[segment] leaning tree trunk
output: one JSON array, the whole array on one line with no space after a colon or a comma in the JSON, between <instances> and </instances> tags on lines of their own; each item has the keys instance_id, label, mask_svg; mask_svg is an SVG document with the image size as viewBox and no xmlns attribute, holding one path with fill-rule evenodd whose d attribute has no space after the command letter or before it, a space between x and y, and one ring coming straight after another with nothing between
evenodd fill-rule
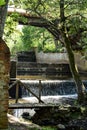
<instances>
[{"instance_id":1,"label":"leaning tree trunk","mask_svg":"<svg viewBox=\"0 0 87 130\"><path fill-rule=\"evenodd\" d=\"M5 129L3 130L8 130L8 120L7 116L8 106L8 98L9 100L8 96L8 92L9 76L10 60L10 53L9 49L6 44L2 39L4 30L4 26L6 17L7 11L8 0L4 0L6 1L5 5L1 6L0 7L0 128L1 130Z\"/></svg>"},{"instance_id":2,"label":"leaning tree trunk","mask_svg":"<svg viewBox=\"0 0 87 130\"><path fill-rule=\"evenodd\" d=\"M85 101L86 96L86 92L83 82L82 84L82 80L81 80L78 72L75 64L75 60L73 52L71 46L71 44L70 39L69 41L67 34L66 36L65 22L64 6L64 4L65 0L60 0L60 12L61 26L61 33L64 45L65 45L67 52L69 60L69 63L72 75L76 85L78 95L78 99L79 103L81 103Z\"/></svg>"},{"instance_id":3,"label":"leaning tree trunk","mask_svg":"<svg viewBox=\"0 0 87 130\"><path fill-rule=\"evenodd\" d=\"M66 36L66 34L63 35L65 45L66 47L69 60L69 63L72 75L76 85L78 96L78 101L79 103L83 103L86 99L86 90L84 85L80 77L78 72L77 67L75 64L75 60L73 51L72 50L70 42Z\"/></svg>"}]
</instances>

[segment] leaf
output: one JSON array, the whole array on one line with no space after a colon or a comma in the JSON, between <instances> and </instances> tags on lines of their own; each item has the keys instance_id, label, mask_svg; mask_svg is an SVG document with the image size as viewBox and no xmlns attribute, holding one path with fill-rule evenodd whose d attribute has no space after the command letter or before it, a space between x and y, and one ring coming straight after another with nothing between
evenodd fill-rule
<instances>
[{"instance_id":1,"label":"leaf","mask_svg":"<svg viewBox=\"0 0 87 130\"><path fill-rule=\"evenodd\" d=\"M5 5L6 1L5 3L5 0L0 0L0 6Z\"/></svg>"}]
</instances>

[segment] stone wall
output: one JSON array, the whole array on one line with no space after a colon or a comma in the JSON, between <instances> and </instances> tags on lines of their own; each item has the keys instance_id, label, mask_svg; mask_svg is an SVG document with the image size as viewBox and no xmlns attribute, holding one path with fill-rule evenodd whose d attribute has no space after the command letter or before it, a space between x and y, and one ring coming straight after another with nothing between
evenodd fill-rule
<instances>
[{"instance_id":1,"label":"stone wall","mask_svg":"<svg viewBox=\"0 0 87 130\"><path fill-rule=\"evenodd\" d=\"M68 63L68 60L67 53L48 53L38 52L40 53L36 53L36 57L37 63L47 63L52 64L52 63L56 64L61 63Z\"/></svg>"},{"instance_id":2,"label":"stone wall","mask_svg":"<svg viewBox=\"0 0 87 130\"><path fill-rule=\"evenodd\" d=\"M58 64L62 64L69 63L69 62L68 58L67 53L47 53L39 52L39 54L36 50L36 59L37 63L44 63L53 64L51 63ZM74 53L75 59L75 61L77 65L80 70L87 71L87 60L83 59L81 53Z\"/></svg>"},{"instance_id":3,"label":"stone wall","mask_svg":"<svg viewBox=\"0 0 87 130\"><path fill-rule=\"evenodd\" d=\"M34 63L28 62L30 63L26 62L18 62L17 65L17 75L18 77L23 75L24 76L28 76L37 78L40 77L38 78L53 79L59 79L63 78L61 79L65 78L72 77L71 74L69 66L69 64L54 64L40 63ZM37 76L39 77L36 77Z\"/></svg>"},{"instance_id":4,"label":"stone wall","mask_svg":"<svg viewBox=\"0 0 87 130\"><path fill-rule=\"evenodd\" d=\"M8 105L8 88L9 78L9 74L10 60L10 54L9 49L3 40L0 39L0 128L1 130L5 129L3 130L7 129L6 130L8 129L8 121L7 117Z\"/></svg>"},{"instance_id":5,"label":"stone wall","mask_svg":"<svg viewBox=\"0 0 87 130\"><path fill-rule=\"evenodd\" d=\"M23 78L20 76L25 76L25 78L28 78L29 75L29 78L37 78L54 79L59 79L70 78L72 77L69 65L69 61L68 58L67 53L47 53L39 52L35 50L36 58L34 58L35 60L32 61L33 57L32 56L30 52L23 52L19 53L17 61L18 61L17 64L17 77L19 78ZM78 67L79 73L81 76L82 77L86 77L87 75L87 61L83 59L82 60L82 55L79 53L75 53L75 61ZM35 57L35 55L33 56Z\"/></svg>"},{"instance_id":6,"label":"stone wall","mask_svg":"<svg viewBox=\"0 0 87 130\"><path fill-rule=\"evenodd\" d=\"M35 53L34 51L20 51L22 52L18 52L17 55L17 60L21 62L21 61L24 62L36 62L36 58Z\"/></svg>"}]
</instances>

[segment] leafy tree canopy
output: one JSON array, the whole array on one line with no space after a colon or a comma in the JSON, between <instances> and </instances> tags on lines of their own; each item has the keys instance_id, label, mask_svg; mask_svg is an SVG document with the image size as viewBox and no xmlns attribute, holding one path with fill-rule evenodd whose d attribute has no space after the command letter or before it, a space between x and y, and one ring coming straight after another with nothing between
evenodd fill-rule
<instances>
[{"instance_id":1,"label":"leafy tree canopy","mask_svg":"<svg viewBox=\"0 0 87 130\"><path fill-rule=\"evenodd\" d=\"M5 0L0 0L0 6L4 5L5 4Z\"/></svg>"},{"instance_id":2,"label":"leafy tree canopy","mask_svg":"<svg viewBox=\"0 0 87 130\"><path fill-rule=\"evenodd\" d=\"M67 36L70 38L72 46L74 47L77 43L77 45L79 48L83 48L86 53L87 48L87 44L86 42L87 32L86 34L87 28L87 10L87 1L85 0L80 0L82 1L76 0L64 0L64 11L65 19L64 17L65 23ZM12 1L12 0L9 3L9 5L15 5L16 9L17 8L27 9L25 10L32 16L37 16L41 18L45 18L46 19L55 25L61 32L62 21L61 23L60 14L60 0L56 1L58 0L49 1L51 0L31 0L16 0ZM26 19L22 19L22 22L23 20L25 24L26 23ZM19 17L16 13L15 16L17 18ZM64 40L62 38L60 43ZM58 43L59 45L59 42Z\"/></svg>"}]
</instances>

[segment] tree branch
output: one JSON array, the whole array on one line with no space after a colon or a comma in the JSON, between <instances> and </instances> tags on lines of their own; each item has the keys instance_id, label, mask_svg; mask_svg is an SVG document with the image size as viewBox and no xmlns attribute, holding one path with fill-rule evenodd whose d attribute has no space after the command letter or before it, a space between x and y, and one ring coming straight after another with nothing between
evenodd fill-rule
<instances>
[{"instance_id":1,"label":"tree branch","mask_svg":"<svg viewBox=\"0 0 87 130\"><path fill-rule=\"evenodd\" d=\"M61 23L59 21L59 20L58 18L56 23L55 24L56 19L52 21L48 21L48 20L42 17L36 16L32 16L30 12L28 12L25 10L18 9L12 8L8 8L8 15L12 15L11 14L16 12L17 13L19 14L18 19L14 19L16 20L20 23L19 24L25 25L29 25L33 26L46 28L55 38L57 40L58 40L63 44L64 44L63 41L62 37L62 33L60 33L64 30L58 29L57 24ZM87 29L80 28L77 32L77 33L74 34L69 36L69 39L72 46L72 48L76 46L77 49L78 44L77 46L77 42L79 42L82 36L82 33L85 31L87 31ZM63 9L60 13L62 18L62 21L61 22L65 21L65 18L63 12L62 13ZM25 18L25 20L22 19ZM62 9L62 4L61 7Z\"/></svg>"}]
</instances>

